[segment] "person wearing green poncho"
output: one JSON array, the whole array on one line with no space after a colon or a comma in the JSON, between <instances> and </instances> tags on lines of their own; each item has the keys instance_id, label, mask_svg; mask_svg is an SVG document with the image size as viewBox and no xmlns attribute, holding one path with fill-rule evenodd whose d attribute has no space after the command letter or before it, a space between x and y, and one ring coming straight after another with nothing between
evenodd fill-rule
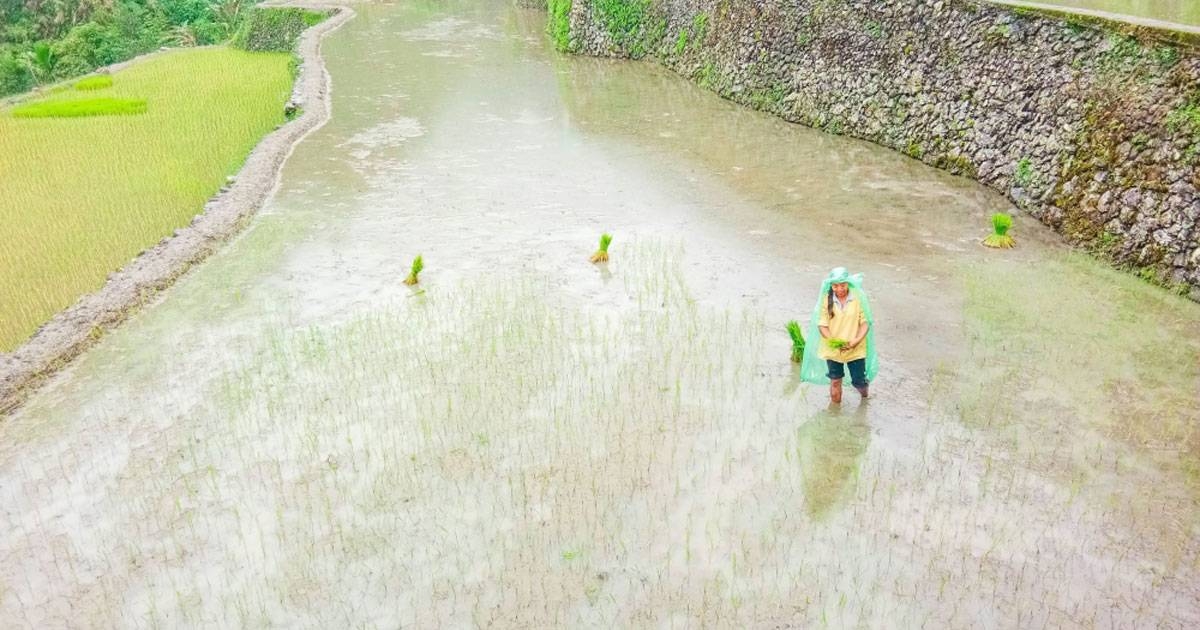
<instances>
[{"instance_id":1,"label":"person wearing green poncho","mask_svg":"<svg viewBox=\"0 0 1200 630\"><path fill-rule=\"evenodd\" d=\"M830 395L832 403L840 403L842 396L842 381L848 368L854 386L865 399L869 394L868 386L878 373L878 359L875 348L874 322L869 300L863 287L861 274L850 275L843 266L832 270L823 283L811 316L806 337L810 340L820 340L816 352L811 351L813 343L804 354L801 371L802 381L818 384L830 384Z\"/></svg>"}]
</instances>

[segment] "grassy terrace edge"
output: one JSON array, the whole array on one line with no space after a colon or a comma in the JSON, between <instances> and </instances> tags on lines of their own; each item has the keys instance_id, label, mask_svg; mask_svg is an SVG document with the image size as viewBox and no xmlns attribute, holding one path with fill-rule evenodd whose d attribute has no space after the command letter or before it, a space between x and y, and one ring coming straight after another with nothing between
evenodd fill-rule
<instances>
[{"instance_id":1,"label":"grassy terrace edge","mask_svg":"<svg viewBox=\"0 0 1200 630\"><path fill-rule=\"evenodd\" d=\"M300 63L287 109L298 114L260 140L238 171L234 183L211 198L190 225L180 228L110 275L104 286L59 312L12 352L0 354L0 417L6 416L18 407L49 378L181 277L189 268L203 260L237 232L266 201L273 190L282 165L298 142L329 119L330 86L320 51L320 40L356 15L352 8L333 4L290 2L259 5L263 9L304 9L328 12L326 19L300 32L294 51ZM155 54L151 53L110 67L113 72ZM8 99L9 104L26 99L29 95Z\"/></svg>"}]
</instances>

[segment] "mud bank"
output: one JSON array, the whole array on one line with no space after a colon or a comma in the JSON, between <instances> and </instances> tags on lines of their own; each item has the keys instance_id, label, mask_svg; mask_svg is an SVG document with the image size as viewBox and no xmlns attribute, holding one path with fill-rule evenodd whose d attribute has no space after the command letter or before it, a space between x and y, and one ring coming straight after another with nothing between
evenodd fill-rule
<instances>
[{"instance_id":1,"label":"mud bank","mask_svg":"<svg viewBox=\"0 0 1200 630\"><path fill-rule=\"evenodd\" d=\"M1000 192L1072 243L1118 265L1200 300L1200 59L1193 34L1150 30L1087 17L1049 14L965 0L805 2L688 0L657 0L641 4L585 0L553 3L550 19L559 47L595 56L650 57L729 99L824 131L867 139L953 173L973 178Z\"/></svg>"},{"instance_id":2,"label":"mud bank","mask_svg":"<svg viewBox=\"0 0 1200 630\"><path fill-rule=\"evenodd\" d=\"M287 107L301 114L268 135L254 148L233 180L208 202L188 226L179 229L111 275L100 290L87 295L43 325L28 341L11 353L0 355L0 416L13 410L47 377L70 362L113 327L125 320L240 230L269 197L276 185L280 169L297 142L330 119L330 80L320 54L321 39L356 15L349 7L310 3L288 3L263 6L296 6L332 12L329 18L304 32L295 50L302 63ZM143 57L106 68L113 73L140 61Z\"/></svg>"}]
</instances>

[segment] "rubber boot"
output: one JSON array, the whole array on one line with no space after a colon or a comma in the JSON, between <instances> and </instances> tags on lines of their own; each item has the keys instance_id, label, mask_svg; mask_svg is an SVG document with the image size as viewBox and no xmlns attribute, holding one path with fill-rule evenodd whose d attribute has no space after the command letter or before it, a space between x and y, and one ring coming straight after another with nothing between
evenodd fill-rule
<instances>
[{"instance_id":1,"label":"rubber boot","mask_svg":"<svg viewBox=\"0 0 1200 630\"><path fill-rule=\"evenodd\" d=\"M832 379L830 383L830 393L831 403L840 404L842 400L842 379Z\"/></svg>"},{"instance_id":2,"label":"rubber boot","mask_svg":"<svg viewBox=\"0 0 1200 630\"><path fill-rule=\"evenodd\" d=\"M869 385L864 385L862 386L856 386L857 391L858 391L863 399L869 398Z\"/></svg>"}]
</instances>

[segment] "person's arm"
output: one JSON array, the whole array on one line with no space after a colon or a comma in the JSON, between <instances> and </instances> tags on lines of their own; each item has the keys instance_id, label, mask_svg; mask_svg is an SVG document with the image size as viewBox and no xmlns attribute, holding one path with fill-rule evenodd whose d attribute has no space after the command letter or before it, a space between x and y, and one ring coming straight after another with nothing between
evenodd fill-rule
<instances>
[{"instance_id":1,"label":"person's arm","mask_svg":"<svg viewBox=\"0 0 1200 630\"><path fill-rule=\"evenodd\" d=\"M818 327L822 338L829 339L830 337L829 327L830 323L830 317L828 311L828 299L825 299L820 312Z\"/></svg>"},{"instance_id":2,"label":"person's arm","mask_svg":"<svg viewBox=\"0 0 1200 630\"><path fill-rule=\"evenodd\" d=\"M830 337L828 326L822 325L818 328L823 339L829 339Z\"/></svg>"},{"instance_id":3,"label":"person's arm","mask_svg":"<svg viewBox=\"0 0 1200 630\"><path fill-rule=\"evenodd\" d=\"M868 331L870 324L867 322L861 308L858 313L858 320L859 326L855 338L851 340L848 348L855 348L865 337Z\"/></svg>"},{"instance_id":4,"label":"person's arm","mask_svg":"<svg viewBox=\"0 0 1200 630\"><path fill-rule=\"evenodd\" d=\"M860 325L856 335L849 345L850 348L853 348L863 341L869 329L869 324L864 321Z\"/></svg>"}]
</instances>

